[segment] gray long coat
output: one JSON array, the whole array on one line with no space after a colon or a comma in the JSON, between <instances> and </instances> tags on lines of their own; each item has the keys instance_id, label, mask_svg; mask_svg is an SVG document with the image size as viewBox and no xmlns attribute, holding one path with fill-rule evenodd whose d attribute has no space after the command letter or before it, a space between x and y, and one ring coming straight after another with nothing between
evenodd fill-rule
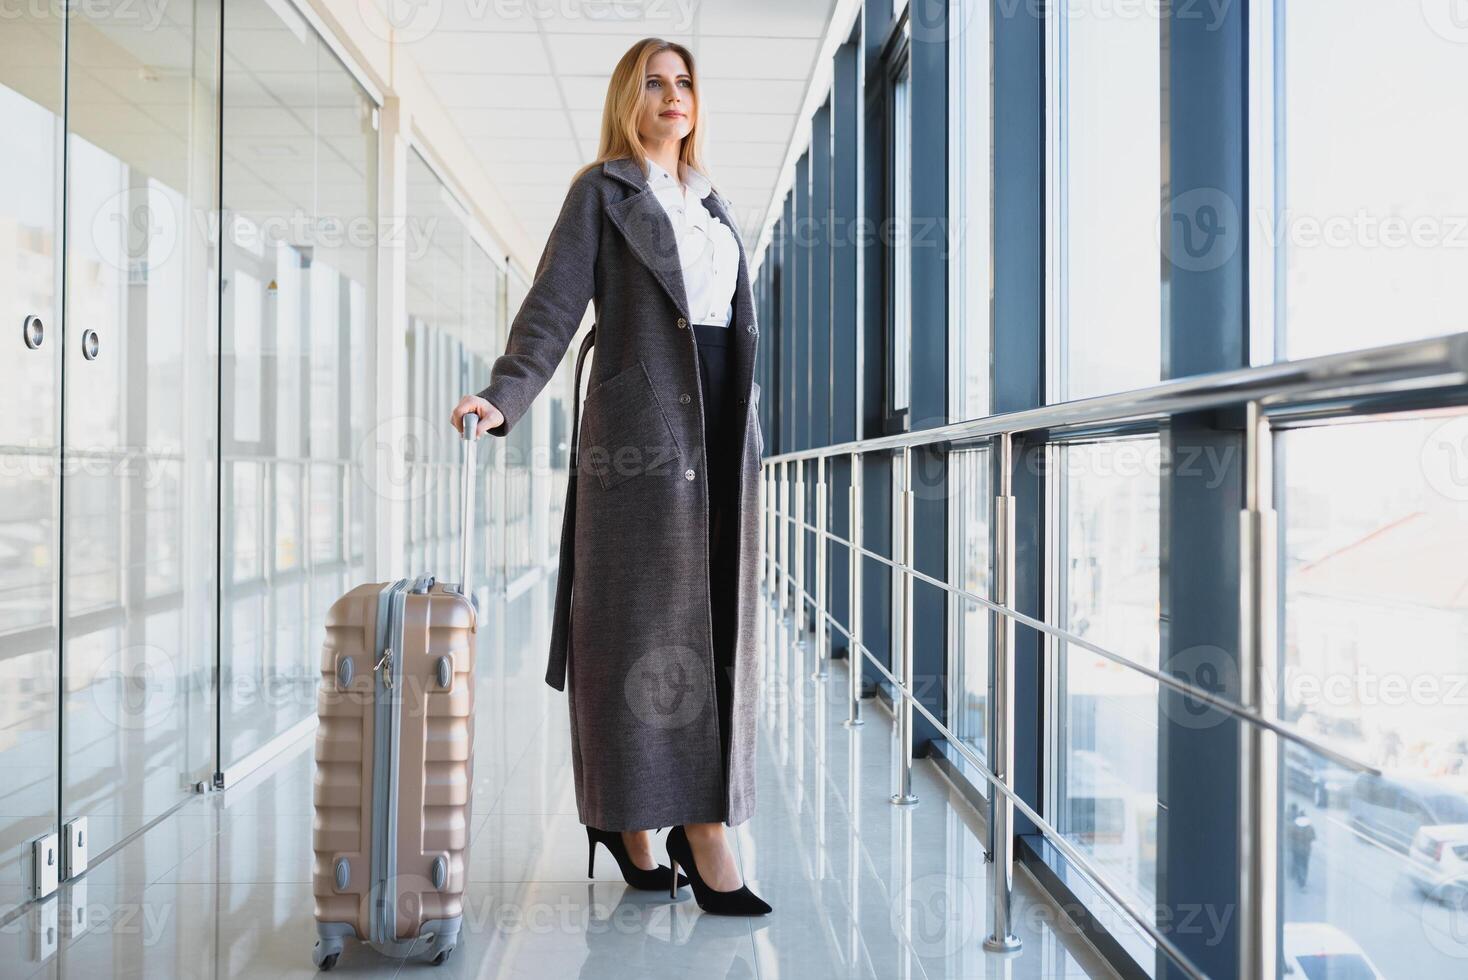
<instances>
[{"instance_id":1,"label":"gray long coat","mask_svg":"<svg viewBox=\"0 0 1468 980\"><path fill-rule=\"evenodd\" d=\"M755 370L758 328L743 242L733 303L730 408L745 413L738 478L737 618L729 780L723 781L709 589L708 506L702 394L696 364L695 340L672 225L636 161L624 157L590 170L573 182L483 396L506 416L492 434L505 436L527 410L562 360L590 301L596 305L595 350L562 531L561 564L546 682L559 691L568 675L574 777L580 821L605 830L645 829L690 822L743 823L755 810L755 714L758 702L757 583L759 553L758 470L763 447L758 424ZM733 229L726 202L715 191L703 200L710 213Z\"/></svg>"}]
</instances>

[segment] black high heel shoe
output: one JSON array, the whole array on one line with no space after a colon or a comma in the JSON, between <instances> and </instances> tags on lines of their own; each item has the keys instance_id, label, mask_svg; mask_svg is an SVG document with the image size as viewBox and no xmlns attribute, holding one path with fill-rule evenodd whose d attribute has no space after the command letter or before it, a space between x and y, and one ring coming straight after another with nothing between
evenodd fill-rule
<instances>
[{"instance_id":1,"label":"black high heel shoe","mask_svg":"<svg viewBox=\"0 0 1468 980\"><path fill-rule=\"evenodd\" d=\"M595 846L599 841L612 853L627 884L641 890L660 890L670 873L677 873L663 864L651 870L638 867L632 859L620 832L603 830L587 825L588 847L588 878L594 878ZM679 884L687 884L688 878L680 875Z\"/></svg>"},{"instance_id":2,"label":"black high heel shoe","mask_svg":"<svg viewBox=\"0 0 1468 980\"><path fill-rule=\"evenodd\" d=\"M691 845L681 824L672 828L667 837L666 844L671 864L671 873L675 874L680 863L687 871L697 904L705 912L724 915L762 915L772 911L771 906L749 890L747 884L733 891L718 891L707 884L698 872ZM677 881L670 884L670 896L676 896Z\"/></svg>"}]
</instances>

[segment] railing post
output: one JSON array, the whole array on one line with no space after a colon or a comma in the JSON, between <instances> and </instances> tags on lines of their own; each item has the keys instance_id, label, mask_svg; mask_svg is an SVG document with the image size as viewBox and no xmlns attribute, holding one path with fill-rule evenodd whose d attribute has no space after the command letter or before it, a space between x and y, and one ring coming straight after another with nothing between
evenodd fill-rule
<instances>
[{"instance_id":1,"label":"railing post","mask_svg":"<svg viewBox=\"0 0 1468 980\"><path fill-rule=\"evenodd\" d=\"M780 469L778 480L777 509L779 516L776 531L778 536L777 545L778 562L780 574L777 582L778 608L783 620L788 614L788 596L790 584L789 551L789 530L787 526L787 517L789 510L789 495L788 460L784 460L779 463Z\"/></svg>"},{"instance_id":2,"label":"railing post","mask_svg":"<svg viewBox=\"0 0 1468 980\"><path fill-rule=\"evenodd\" d=\"M1014 791L1014 678L1013 665L1015 621L1009 616L997 612L993 646L993 693L990 715L990 767L1003 786ZM1023 945L1012 926L1013 828L1013 803L999 788L990 788L991 861L992 865L991 932L982 945L990 951L1013 952ZM999 473L994 515L994 601L1006 609L1013 603L1015 575L1015 528L1012 489L1013 437L1008 432L999 435Z\"/></svg>"},{"instance_id":3,"label":"railing post","mask_svg":"<svg viewBox=\"0 0 1468 980\"><path fill-rule=\"evenodd\" d=\"M1245 706L1270 719L1277 714L1273 694L1277 668L1276 628L1276 514L1273 500L1272 429L1257 400L1246 405L1245 458L1245 508L1241 513L1240 681ZM1278 845L1278 748L1275 734L1254 724L1240 722L1240 788L1240 974L1259 980L1275 980L1278 972L1278 894L1277 889Z\"/></svg>"},{"instance_id":4,"label":"railing post","mask_svg":"<svg viewBox=\"0 0 1468 980\"><path fill-rule=\"evenodd\" d=\"M812 679L823 680L827 678L828 651L826 621L827 553L826 532L827 528L826 507L827 492L826 479L826 456L819 456L816 460L815 509L816 513L815 558L814 622L815 634L815 668L811 674Z\"/></svg>"},{"instance_id":5,"label":"railing post","mask_svg":"<svg viewBox=\"0 0 1468 980\"><path fill-rule=\"evenodd\" d=\"M849 516L848 522L849 538L848 588L849 596L849 632L848 655L849 693L848 718L844 723L848 728L862 725L860 697L864 658L861 648L862 591L861 586L862 570L861 455L853 451L850 455Z\"/></svg>"},{"instance_id":6,"label":"railing post","mask_svg":"<svg viewBox=\"0 0 1468 980\"><path fill-rule=\"evenodd\" d=\"M773 468L760 463L759 472L759 545L763 552L760 556L759 569L759 579L768 591L775 565L775 556L768 552L772 542L769 536L769 526L772 522L771 511L775 504L775 495L769 488L769 472Z\"/></svg>"},{"instance_id":7,"label":"railing post","mask_svg":"<svg viewBox=\"0 0 1468 980\"><path fill-rule=\"evenodd\" d=\"M899 679L904 691L897 699L898 714L899 752L896 790L890 799L893 804L905 806L918 803L911 786L913 743L913 707L908 693L914 690L912 610L913 606L914 514L914 498L911 475L911 447L903 446L901 452L902 488L900 493L901 507L901 611L902 625L900 643L900 662Z\"/></svg>"},{"instance_id":8,"label":"railing post","mask_svg":"<svg viewBox=\"0 0 1468 980\"><path fill-rule=\"evenodd\" d=\"M794 499L791 507L794 530L794 553L791 563L794 582L794 593L792 597L795 604L793 615L794 621L795 645L802 648L805 644L806 607L804 558L805 552L805 510L804 459L795 459Z\"/></svg>"}]
</instances>

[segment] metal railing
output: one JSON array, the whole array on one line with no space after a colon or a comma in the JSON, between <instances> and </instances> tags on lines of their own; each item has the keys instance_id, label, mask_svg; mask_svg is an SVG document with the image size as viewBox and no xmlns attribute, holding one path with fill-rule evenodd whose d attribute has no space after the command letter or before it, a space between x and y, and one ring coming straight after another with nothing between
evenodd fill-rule
<instances>
[{"instance_id":1,"label":"metal railing","mask_svg":"<svg viewBox=\"0 0 1468 980\"><path fill-rule=\"evenodd\" d=\"M761 534L766 544L762 581L775 588L778 611L793 616L798 638L805 633L807 603L815 610L815 678L827 678L826 626L846 634L851 657L846 726L860 726L860 665L869 662L891 683L901 748L891 801L899 806L917 803L911 785L913 711L920 712L994 790L988 794L994 870L987 949L1006 952L1021 948L1011 922L1014 810L1031 820L1048 842L1128 916L1183 973L1196 980L1208 977L1154 922L1152 917L1014 790L1014 655L1017 623L1096 654L1240 721L1240 972L1254 979L1277 980L1277 775L1279 738L1295 743L1356 772L1376 773L1375 767L1324 744L1277 717L1272 691L1279 660L1273 628L1277 603L1272 433L1282 420L1354 416L1421 405L1468 403L1468 332L1445 337L1195 377L1137 390L916 431L773 455L763 460ZM1241 702L1230 699L1128 658L1013 608L1015 575L1014 444L1017 437L1117 432L1187 412L1244 408L1245 506L1241 513L1240 654ZM999 464L994 506L993 597L981 596L914 568L911 451L916 446L990 445ZM988 733L991 759L986 761L926 708L913 693L912 588L919 581L987 608L995 617L992 668L994 699ZM900 559L894 560L864 548L862 529L862 456L882 452L900 453ZM888 565L901 581L896 677L862 641L862 558ZM827 530L828 459L849 456L849 540ZM847 547L850 623L843 628L826 608L828 544ZM815 593L806 592L804 578L806 533L816 537ZM805 463L815 464L815 525L805 521Z\"/></svg>"}]
</instances>

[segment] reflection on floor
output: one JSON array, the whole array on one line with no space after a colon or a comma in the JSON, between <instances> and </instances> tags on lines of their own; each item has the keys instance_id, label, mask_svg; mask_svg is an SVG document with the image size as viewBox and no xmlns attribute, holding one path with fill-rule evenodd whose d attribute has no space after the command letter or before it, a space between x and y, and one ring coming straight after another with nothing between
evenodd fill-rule
<instances>
[{"instance_id":1,"label":"reflection on floor","mask_svg":"<svg viewBox=\"0 0 1468 980\"><path fill-rule=\"evenodd\" d=\"M928 761L915 766L916 807L890 805L893 734L889 713L874 702L864 702L866 725L844 728L845 663L837 661L824 682L810 680L809 651L790 647L788 622L765 610L766 660L756 816L733 833L745 879L775 907L771 916L749 919L703 915L685 888L678 899L627 889L604 850L598 856L596 880L584 878L585 841L576 818L565 697L542 683L543 624L549 581L506 608L492 609L481 638L472 852L466 920L459 947L443 967L386 958L360 944L349 944L335 973L355 977L639 978L1038 978L1112 976L1087 944L1050 910L1021 871L1014 910L1024 950L1008 957L985 953L987 877L976 815ZM200 797L5 930L0 977L287 978L313 974L311 743L309 737L278 762L223 793Z\"/></svg>"}]
</instances>

